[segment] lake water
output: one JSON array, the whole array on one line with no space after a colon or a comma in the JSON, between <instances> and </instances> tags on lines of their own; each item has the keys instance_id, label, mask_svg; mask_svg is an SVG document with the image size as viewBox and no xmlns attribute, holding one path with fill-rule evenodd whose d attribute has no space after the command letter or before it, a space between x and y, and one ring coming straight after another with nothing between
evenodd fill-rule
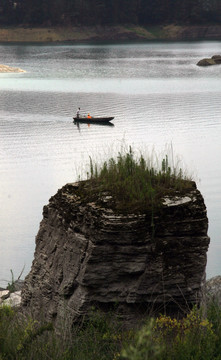
<instances>
[{"instance_id":1,"label":"lake water","mask_svg":"<svg viewBox=\"0 0 221 360\"><path fill-rule=\"evenodd\" d=\"M11 277L10 268L16 278L25 265L23 277L29 272L34 255L35 239L42 216L42 209L52 195L67 182L72 182L86 173L90 155L98 161L117 152L122 147L130 145L135 149L163 154L172 149L196 181L199 189L204 197L208 213L211 242L208 254L207 278L221 274L221 157L221 134L220 99L221 93L220 66L204 68L195 65L202 58L221 53L221 42L188 42L184 43L157 43L81 45L64 44L56 45L12 45L0 45L0 63L25 69L27 73L13 74L0 74L0 263L0 286L5 286ZM86 114L115 116L114 126L105 126L81 124L78 128L71 120L79 105Z\"/></svg>"}]
</instances>

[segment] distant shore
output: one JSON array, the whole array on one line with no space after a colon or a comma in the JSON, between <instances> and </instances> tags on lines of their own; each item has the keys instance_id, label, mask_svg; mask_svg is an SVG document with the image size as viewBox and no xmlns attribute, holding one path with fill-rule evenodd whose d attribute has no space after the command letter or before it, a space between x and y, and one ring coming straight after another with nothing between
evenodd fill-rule
<instances>
[{"instance_id":1,"label":"distant shore","mask_svg":"<svg viewBox=\"0 0 221 360\"><path fill-rule=\"evenodd\" d=\"M20 27L14 27L0 28L0 42L39 42L37 43L46 42L86 42L93 41L97 42L104 41L116 41L139 40L161 40L176 41L199 40L221 40L221 25L184 26L171 24L172 25L158 26L150 26L144 27L133 25L100 26L86 27L87 26L71 27L41 27L35 28L18 26Z\"/></svg>"}]
</instances>

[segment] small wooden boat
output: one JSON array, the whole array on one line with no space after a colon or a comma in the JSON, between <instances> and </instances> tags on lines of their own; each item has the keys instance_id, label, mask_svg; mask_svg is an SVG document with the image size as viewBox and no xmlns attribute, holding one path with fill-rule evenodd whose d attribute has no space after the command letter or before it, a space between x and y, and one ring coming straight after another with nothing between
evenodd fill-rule
<instances>
[{"instance_id":1,"label":"small wooden boat","mask_svg":"<svg viewBox=\"0 0 221 360\"><path fill-rule=\"evenodd\" d=\"M89 118L86 116L84 117L73 117L74 121L74 122L89 123L100 123L104 124L105 123L109 123L112 119L113 121L114 117L93 117Z\"/></svg>"}]
</instances>

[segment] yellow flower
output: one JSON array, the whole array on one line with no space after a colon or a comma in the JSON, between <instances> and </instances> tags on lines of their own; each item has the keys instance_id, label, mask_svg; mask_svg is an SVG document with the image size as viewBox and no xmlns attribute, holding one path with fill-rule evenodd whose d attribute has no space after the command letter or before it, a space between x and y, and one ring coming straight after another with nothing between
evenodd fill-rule
<instances>
[{"instance_id":1,"label":"yellow flower","mask_svg":"<svg viewBox=\"0 0 221 360\"><path fill-rule=\"evenodd\" d=\"M118 352L114 354L114 356L113 360L118 360L120 357L120 353Z\"/></svg>"}]
</instances>

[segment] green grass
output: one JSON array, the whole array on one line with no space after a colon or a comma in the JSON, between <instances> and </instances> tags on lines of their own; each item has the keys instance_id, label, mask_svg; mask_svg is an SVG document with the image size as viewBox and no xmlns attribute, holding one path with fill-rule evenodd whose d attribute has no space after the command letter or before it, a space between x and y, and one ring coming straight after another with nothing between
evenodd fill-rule
<instances>
[{"instance_id":1,"label":"green grass","mask_svg":"<svg viewBox=\"0 0 221 360\"><path fill-rule=\"evenodd\" d=\"M48 359L55 360L158 360L221 360L221 307L215 303L211 303L206 310L207 315L205 317L205 309L198 309L194 307L182 320L162 315L156 318L146 318L142 327L137 329L127 330L113 313L104 314L99 311L93 310L89 316L80 324L74 326L70 334L56 333L52 324L42 324L6 306L0 308L0 360L44 360Z\"/></svg>"},{"instance_id":2,"label":"green grass","mask_svg":"<svg viewBox=\"0 0 221 360\"><path fill-rule=\"evenodd\" d=\"M73 328L73 332L68 334L66 330L55 332L52 323L41 323L35 320L30 317L26 317L8 306L0 307L0 360L44 360L48 359L65 360L93 360L112 360L117 352L119 353L122 343L122 332L119 331L120 323L116 324L111 324L111 319L109 314L104 315L93 310L87 319Z\"/></svg>"},{"instance_id":3,"label":"green grass","mask_svg":"<svg viewBox=\"0 0 221 360\"><path fill-rule=\"evenodd\" d=\"M90 169L87 174L88 180L86 183L82 183L80 190L85 198L91 200L102 199L108 196L108 205L113 206L116 210L125 211L141 212L150 211L162 207L163 196L185 194L187 191L192 190L194 185L192 181L185 176L183 170L170 165L167 154L160 162L160 167L157 168L151 165L150 159L146 159L142 154L137 157L130 146L128 151L124 153L118 153L117 158L111 158L99 166L90 159Z\"/></svg>"},{"instance_id":4,"label":"green grass","mask_svg":"<svg viewBox=\"0 0 221 360\"><path fill-rule=\"evenodd\" d=\"M162 25L157 25L159 26L147 26L145 27L147 31L151 33L156 40L159 39L164 39L166 36L164 29L163 30Z\"/></svg>"}]
</instances>

